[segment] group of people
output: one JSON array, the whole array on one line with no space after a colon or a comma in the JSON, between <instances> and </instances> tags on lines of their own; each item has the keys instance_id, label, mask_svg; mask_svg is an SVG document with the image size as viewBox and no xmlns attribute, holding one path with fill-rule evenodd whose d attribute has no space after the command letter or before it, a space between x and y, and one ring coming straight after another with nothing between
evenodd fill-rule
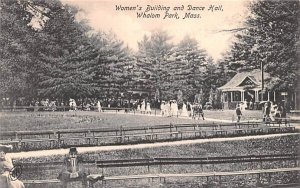
<instances>
[{"instance_id":1,"label":"group of people","mask_svg":"<svg viewBox=\"0 0 300 188\"><path fill-rule=\"evenodd\" d=\"M204 115L204 113L202 105L198 103L191 104L189 103L191 110L191 114L193 119L196 119L197 116L199 120L200 117L201 116L203 120L205 120Z\"/></svg>"},{"instance_id":2,"label":"group of people","mask_svg":"<svg viewBox=\"0 0 300 188\"><path fill-rule=\"evenodd\" d=\"M201 104L195 103L194 104L187 102L188 103L183 102L181 111L179 110L177 101L175 100L171 100L167 102L166 101L162 101L160 108L161 108L161 115L167 117L178 116L185 117L189 117L191 116L195 120L198 115L200 119L200 115L204 121L204 114L203 109ZM189 107L191 112L189 115L188 108Z\"/></svg>"},{"instance_id":3,"label":"group of people","mask_svg":"<svg viewBox=\"0 0 300 188\"><path fill-rule=\"evenodd\" d=\"M136 104L137 108L136 106L137 109L136 110L141 112L143 114L151 114L152 110L151 111L151 106L150 102L146 102L146 100L144 100L140 103Z\"/></svg>"},{"instance_id":4,"label":"group of people","mask_svg":"<svg viewBox=\"0 0 300 188\"><path fill-rule=\"evenodd\" d=\"M170 100L169 102L163 101L162 102L160 107L161 109L161 115L164 116L169 117L173 116L177 116L179 115L178 113L179 109L178 111L178 105L176 100Z\"/></svg>"},{"instance_id":5,"label":"group of people","mask_svg":"<svg viewBox=\"0 0 300 188\"><path fill-rule=\"evenodd\" d=\"M284 106L285 105L279 104L275 104L271 101L267 101L266 103L265 101L263 108L262 106L263 114L263 121L273 121L277 120L280 121L285 118L286 118L286 110ZM242 112L244 109L245 111L244 104L240 103L238 103L236 107L237 122L240 122L242 115L243 115Z\"/></svg>"},{"instance_id":6,"label":"group of people","mask_svg":"<svg viewBox=\"0 0 300 188\"><path fill-rule=\"evenodd\" d=\"M283 104L278 104L278 105L273 103L272 101L269 101L264 104L263 111L264 114L263 121L273 121L277 120L281 121L282 119L286 118L286 109Z\"/></svg>"}]
</instances>

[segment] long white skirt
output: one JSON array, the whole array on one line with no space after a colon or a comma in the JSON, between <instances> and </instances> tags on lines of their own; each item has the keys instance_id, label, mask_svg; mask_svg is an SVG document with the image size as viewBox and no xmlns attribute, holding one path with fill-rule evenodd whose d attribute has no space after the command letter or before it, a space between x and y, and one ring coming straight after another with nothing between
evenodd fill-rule
<instances>
[{"instance_id":1,"label":"long white skirt","mask_svg":"<svg viewBox=\"0 0 300 188\"><path fill-rule=\"evenodd\" d=\"M186 117L190 116L189 115L185 104L184 104L182 109L181 116Z\"/></svg>"}]
</instances>

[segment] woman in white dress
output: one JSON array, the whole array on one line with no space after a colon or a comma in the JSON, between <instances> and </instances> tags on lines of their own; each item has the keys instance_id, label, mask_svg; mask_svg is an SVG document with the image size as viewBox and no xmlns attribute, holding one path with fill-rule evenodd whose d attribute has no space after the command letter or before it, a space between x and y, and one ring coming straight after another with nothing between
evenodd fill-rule
<instances>
[{"instance_id":1,"label":"woman in white dress","mask_svg":"<svg viewBox=\"0 0 300 188\"><path fill-rule=\"evenodd\" d=\"M98 112L102 112L102 109L100 101L97 102Z\"/></svg>"},{"instance_id":2,"label":"woman in white dress","mask_svg":"<svg viewBox=\"0 0 300 188\"><path fill-rule=\"evenodd\" d=\"M145 101L142 101L141 110L140 108L141 112L141 113L145 113L146 108L146 104Z\"/></svg>"},{"instance_id":3,"label":"woman in white dress","mask_svg":"<svg viewBox=\"0 0 300 188\"><path fill-rule=\"evenodd\" d=\"M174 115L177 116L178 116L178 112L179 110L178 109L178 105L176 100L174 100Z\"/></svg>"},{"instance_id":4,"label":"woman in white dress","mask_svg":"<svg viewBox=\"0 0 300 188\"><path fill-rule=\"evenodd\" d=\"M148 113L151 114L151 109L150 102L147 102L146 111L147 115Z\"/></svg>"},{"instance_id":5,"label":"woman in white dress","mask_svg":"<svg viewBox=\"0 0 300 188\"><path fill-rule=\"evenodd\" d=\"M181 116L186 117L188 117L188 113L186 104L184 103L183 102L182 113L181 111Z\"/></svg>"},{"instance_id":6,"label":"woman in white dress","mask_svg":"<svg viewBox=\"0 0 300 188\"><path fill-rule=\"evenodd\" d=\"M174 99L171 104L171 116L177 116L178 111L178 107L176 102Z\"/></svg>"},{"instance_id":7,"label":"woman in white dress","mask_svg":"<svg viewBox=\"0 0 300 188\"><path fill-rule=\"evenodd\" d=\"M140 111L141 109L141 104L139 103L137 103L137 111Z\"/></svg>"}]
</instances>

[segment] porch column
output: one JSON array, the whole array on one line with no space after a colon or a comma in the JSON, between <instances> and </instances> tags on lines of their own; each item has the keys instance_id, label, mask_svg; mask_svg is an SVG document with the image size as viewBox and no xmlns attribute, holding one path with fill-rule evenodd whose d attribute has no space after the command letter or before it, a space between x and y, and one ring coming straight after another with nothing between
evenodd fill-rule
<instances>
[{"instance_id":1,"label":"porch column","mask_svg":"<svg viewBox=\"0 0 300 188\"><path fill-rule=\"evenodd\" d=\"M233 102L233 92L232 91L230 92L231 96L231 102Z\"/></svg>"},{"instance_id":2,"label":"porch column","mask_svg":"<svg viewBox=\"0 0 300 188\"><path fill-rule=\"evenodd\" d=\"M294 102L295 106L295 109L299 108L297 106L297 92L293 93L295 94L295 104Z\"/></svg>"},{"instance_id":3,"label":"porch column","mask_svg":"<svg viewBox=\"0 0 300 188\"><path fill-rule=\"evenodd\" d=\"M274 90L273 94L274 98L273 97L275 103L276 99L276 94Z\"/></svg>"},{"instance_id":4,"label":"porch column","mask_svg":"<svg viewBox=\"0 0 300 188\"><path fill-rule=\"evenodd\" d=\"M297 109L297 92L295 90L295 109Z\"/></svg>"},{"instance_id":5,"label":"porch column","mask_svg":"<svg viewBox=\"0 0 300 188\"><path fill-rule=\"evenodd\" d=\"M242 101L246 100L244 98L244 91L241 91L241 101Z\"/></svg>"},{"instance_id":6,"label":"porch column","mask_svg":"<svg viewBox=\"0 0 300 188\"><path fill-rule=\"evenodd\" d=\"M270 92L268 90L268 101L270 101Z\"/></svg>"},{"instance_id":7,"label":"porch column","mask_svg":"<svg viewBox=\"0 0 300 188\"><path fill-rule=\"evenodd\" d=\"M258 91L257 90L253 90L255 91L255 102L258 102Z\"/></svg>"}]
</instances>

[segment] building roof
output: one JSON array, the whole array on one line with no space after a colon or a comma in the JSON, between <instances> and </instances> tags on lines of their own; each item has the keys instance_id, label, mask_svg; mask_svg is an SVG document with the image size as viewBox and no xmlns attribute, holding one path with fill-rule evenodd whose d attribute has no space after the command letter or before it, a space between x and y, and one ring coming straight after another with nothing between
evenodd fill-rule
<instances>
[{"instance_id":1,"label":"building roof","mask_svg":"<svg viewBox=\"0 0 300 188\"><path fill-rule=\"evenodd\" d=\"M220 87L217 89L224 90L230 90L230 91L246 89L247 88L261 88L262 83L262 79L261 72L259 69L255 69L250 72L241 72L236 74L231 80L221 87ZM270 89L273 87L273 86L270 81L271 78L269 73L264 72L264 87Z\"/></svg>"}]
</instances>

